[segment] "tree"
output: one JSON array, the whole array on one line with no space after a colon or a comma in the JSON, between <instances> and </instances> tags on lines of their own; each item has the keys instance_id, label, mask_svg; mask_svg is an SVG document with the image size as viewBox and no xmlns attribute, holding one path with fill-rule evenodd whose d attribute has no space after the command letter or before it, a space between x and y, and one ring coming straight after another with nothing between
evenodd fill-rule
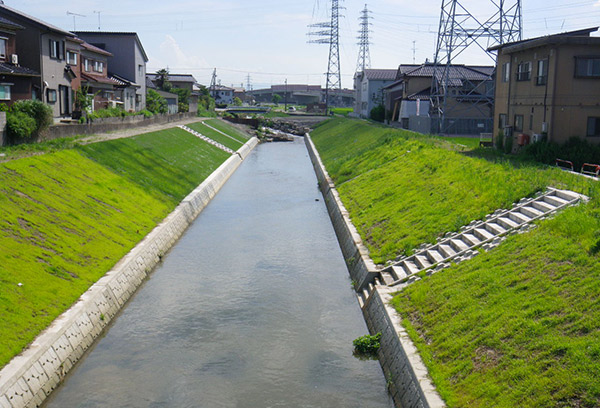
<instances>
[{"instance_id":1,"label":"tree","mask_svg":"<svg viewBox=\"0 0 600 408\"><path fill-rule=\"evenodd\" d=\"M235 97L233 100L233 104L236 106L242 106L243 102L242 101L239 97Z\"/></svg>"},{"instance_id":2,"label":"tree","mask_svg":"<svg viewBox=\"0 0 600 408\"><path fill-rule=\"evenodd\" d=\"M176 88L172 88L170 92L178 95L178 112L188 112L189 110L189 98L191 93L188 89Z\"/></svg>"},{"instance_id":3,"label":"tree","mask_svg":"<svg viewBox=\"0 0 600 408\"><path fill-rule=\"evenodd\" d=\"M277 106L282 99L282 96L278 94L273 94L272 98L273 104L274 102Z\"/></svg>"},{"instance_id":4,"label":"tree","mask_svg":"<svg viewBox=\"0 0 600 408\"><path fill-rule=\"evenodd\" d=\"M168 109L166 99L163 97L156 91L152 89L148 89L146 99L146 109L156 114L161 113L167 113Z\"/></svg>"},{"instance_id":5,"label":"tree","mask_svg":"<svg viewBox=\"0 0 600 408\"><path fill-rule=\"evenodd\" d=\"M159 70L156 72L156 86L160 89L166 92L170 92L172 88L172 86L170 82L169 81L169 72L168 68L164 68Z\"/></svg>"}]
</instances>

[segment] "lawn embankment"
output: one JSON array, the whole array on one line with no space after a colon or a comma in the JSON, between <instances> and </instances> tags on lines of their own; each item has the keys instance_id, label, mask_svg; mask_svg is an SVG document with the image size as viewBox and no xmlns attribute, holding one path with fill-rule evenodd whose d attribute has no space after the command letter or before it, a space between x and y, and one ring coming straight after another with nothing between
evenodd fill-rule
<instances>
[{"instance_id":1,"label":"lawn embankment","mask_svg":"<svg viewBox=\"0 0 600 408\"><path fill-rule=\"evenodd\" d=\"M464 148L448 141L350 119L334 119L317 126L312 137L328 171L338 189L354 223L367 245L375 263L382 263L399 255L410 254L413 248L425 242L435 242L438 237L449 231L455 231L472 220L479 219L499 208L508 208L513 202L551 186L569 188L588 195L590 183L578 177L549 167L527 162L516 163L504 157L481 152L488 158L479 157L478 150L464 151Z\"/></svg>"},{"instance_id":2,"label":"lawn embankment","mask_svg":"<svg viewBox=\"0 0 600 408\"><path fill-rule=\"evenodd\" d=\"M225 146L233 150L238 150L247 141L238 136L226 136L213 129L221 130L212 125L208 126L202 122L197 122L186 125L190 128L215 141L220 143Z\"/></svg>"},{"instance_id":3,"label":"lawn embankment","mask_svg":"<svg viewBox=\"0 0 600 408\"><path fill-rule=\"evenodd\" d=\"M600 329L600 282L600 187L597 183L544 166L516 160L488 151L473 150L462 153L443 140L369 125L358 121L339 120L326 122L313 132L313 138L328 170L336 182L342 199L375 258L381 262L426 241L433 241L438 236L548 186L571 189L591 196L590 202L564 211L552 219L538 222L538 229L510 237L495 249L416 282L396 295L393 302L427 366L437 388L449 407L600 407Z\"/></svg>"},{"instance_id":4,"label":"lawn embankment","mask_svg":"<svg viewBox=\"0 0 600 408\"><path fill-rule=\"evenodd\" d=\"M132 248L194 188L228 158L228 154L180 129L171 129L124 139L119 139L7 162L0 164L0 204L2 211L0 218L0 335L0 368L34 339L48 324L68 307Z\"/></svg>"}]
</instances>

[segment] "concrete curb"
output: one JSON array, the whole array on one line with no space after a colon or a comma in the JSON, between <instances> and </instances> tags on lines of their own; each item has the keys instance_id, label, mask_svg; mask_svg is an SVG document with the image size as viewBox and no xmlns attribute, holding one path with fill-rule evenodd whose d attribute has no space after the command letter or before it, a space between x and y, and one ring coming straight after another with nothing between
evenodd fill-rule
<instances>
[{"instance_id":1,"label":"concrete curb","mask_svg":"<svg viewBox=\"0 0 600 408\"><path fill-rule=\"evenodd\" d=\"M33 342L28 348L9 362L0 372L0 408L38 407L58 385L67 373L82 356L140 285L144 279L215 195L258 143L258 138L252 138L195 189L158 225L105 275L87 290L72 307L57 318Z\"/></svg>"},{"instance_id":2,"label":"concrete curb","mask_svg":"<svg viewBox=\"0 0 600 408\"><path fill-rule=\"evenodd\" d=\"M408 408L439 408L446 406L436 390L429 377L428 372L416 348L403 327L396 311L389 305L392 295L387 287L376 286L362 309L365 320L371 333L382 333L379 360L388 383L388 388L397 407ZM358 292L373 282L379 274L347 212L341 201L333 183L327 172L308 133L305 140L329 214L351 277L356 283L355 288Z\"/></svg>"}]
</instances>

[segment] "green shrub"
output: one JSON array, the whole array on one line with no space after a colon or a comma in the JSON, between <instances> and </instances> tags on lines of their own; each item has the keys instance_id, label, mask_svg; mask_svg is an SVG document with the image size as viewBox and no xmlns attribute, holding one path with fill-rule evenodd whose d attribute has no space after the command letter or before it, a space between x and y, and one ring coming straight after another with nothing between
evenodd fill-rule
<instances>
[{"instance_id":1,"label":"green shrub","mask_svg":"<svg viewBox=\"0 0 600 408\"><path fill-rule=\"evenodd\" d=\"M365 335L357 338L353 341L354 349L357 354L368 355L375 355L379 349L380 345L381 334L380 332L374 335Z\"/></svg>"},{"instance_id":2,"label":"green shrub","mask_svg":"<svg viewBox=\"0 0 600 408\"><path fill-rule=\"evenodd\" d=\"M11 141L14 141L18 139L25 139L29 138L33 135L36 130L37 125L35 119L31 117L25 113L20 111L13 112L7 112L7 126L8 136Z\"/></svg>"},{"instance_id":3,"label":"green shrub","mask_svg":"<svg viewBox=\"0 0 600 408\"><path fill-rule=\"evenodd\" d=\"M154 114L150 111L148 109L144 109L139 112L140 114L144 115L145 118L149 118L154 116Z\"/></svg>"},{"instance_id":4,"label":"green shrub","mask_svg":"<svg viewBox=\"0 0 600 408\"><path fill-rule=\"evenodd\" d=\"M500 151L503 150L504 138L504 133L502 129L498 131L497 136L495 142L496 149Z\"/></svg>"},{"instance_id":5,"label":"green shrub","mask_svg":"<svg viewBox=\"0 0 600 408\"><path fill-rule=\"evenodd\" d=\"M385 118L385 109L383 105L379 104L372 109L370 113L370 119L371 119L378 122L383 122Z\"/></svg>"},{"instance_id":6,"label":"green shrub","mask_svg":"<svg viewBox=\"0 0 600 408\"><path fill-rule=\"evenodd\" d=\"M42 131L48 128L53 122L52 110L49 106L38 100L19 100L12 105L10 109L11 112L20 112L25 114L34 119L35 123L35 132L39 134Z\"/></svg>"},{"instance_id":7,"label":"green shrub","mask_svg":"<svg viewBox=\"0 0 600 408\"><path fill-rule=\"evenodd\" d=\"M589 163L600 164L600 146L594 145L582 139L573 137L562 145L557 143L541 141L527 146L520 152L520 155L549 165L554 165L557 158L573 162L575 171L579 171L584 163Z\"/></svg>"},{"instance_id":8,"label":"green shrub","mask_svg":"<svg viewBox=\"0 0 600 408\"><path fill-rule=\"evenodd\" d=\"M162 96L156 91L152 89L148 89L146 99L146 109L156 114L162 114L167 113L168 109L167 103L166 99Z\"/></svg>"}]
</instances>

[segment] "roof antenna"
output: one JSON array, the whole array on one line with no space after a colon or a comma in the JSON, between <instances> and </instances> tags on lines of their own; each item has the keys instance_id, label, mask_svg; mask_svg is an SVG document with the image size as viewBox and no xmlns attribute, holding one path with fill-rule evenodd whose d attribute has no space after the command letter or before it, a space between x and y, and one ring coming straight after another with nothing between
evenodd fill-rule
<instances>
[{"instance_id":1,"label":"roof antenna","mask_svg":"<svg viewBox=\"0 0 600 408\"><path fill-rule=\"evenodd\" d=\"M98 14L98 31L100 31L101 30L100 25L100 13L103 11L94 11L96 10L92 11L97 14Z\"/></svg>"}]
</instances>

